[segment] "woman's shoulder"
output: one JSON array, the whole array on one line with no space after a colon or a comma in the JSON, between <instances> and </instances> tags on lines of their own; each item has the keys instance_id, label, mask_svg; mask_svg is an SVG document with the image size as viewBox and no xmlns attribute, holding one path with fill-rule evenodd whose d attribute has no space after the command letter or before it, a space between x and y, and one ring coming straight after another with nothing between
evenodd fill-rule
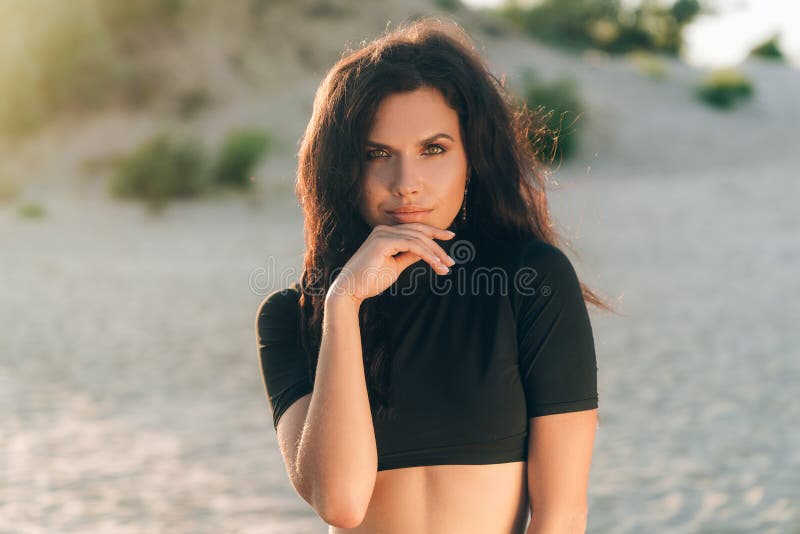
<instances>
[{"instance_id":1,"label":"woman's shoulder","mask_svg":"<svg viewBox=\"0 0 800 534\"><path fill-rule=\"evenodd\" d=\"M286 287L275 289L263 298L258 307L258 317L279 316L283 316L296 313L298 308L301 289L299 282L293 282Z\"/></svg>"},{"instance_id":2,"label":"woman's shoulder","mask_svg":"<svg viewBox=\"0 0 800 534\"><path fill-rule=\"evenodd\" d=\"M530 266L534 267L538 266L549 271L558 272L568 271L572 269L572 262L562 248L556 245L543 240L537 237L532 237L521 240L519 248L519 263L521 267Z\"/></svg>"},{"instance_id":3,"label":"woman's shoulder","mask_svg":"<svg viewBox=\"0 0 800 534\"><path fill-rule=\"evenodd\" d=\"M484 249L487 254L497 259L497 263L502 263L513 269L532 268L555 272L569 271L572 267L572 263L564 251L558 246L533 235L518 237L503 236L487 240L483 239Z\"/></svg>"},{"instance_id":4,"label":"woman's shoulder","mask_svg":"<svg viewBox=\"0 0 800 534\"><path fill-rule=\"evenodd\" d=\"M540 293L557 292L562 295L573 292L580 285L574 265L562 248L535 236L525 236L516 238L505 238L494 241L488 249L500 264L504 265L507 272L512 290L512 297L528 296Z\"/></svg>"}]
</instances>

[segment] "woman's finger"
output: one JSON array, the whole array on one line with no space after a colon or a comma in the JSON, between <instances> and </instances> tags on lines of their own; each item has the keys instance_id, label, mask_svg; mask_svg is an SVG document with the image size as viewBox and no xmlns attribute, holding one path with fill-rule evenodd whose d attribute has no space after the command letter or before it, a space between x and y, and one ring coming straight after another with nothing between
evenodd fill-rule
<instances>
[{"instance_id":1,"label":"woman's finger","mask_svg":"<svg viewBox=\"0 0 800 534\"><path fill-rule=\"evenodd\" d=\"M393 258L401 263L402 270L419 260L420 258L429 263L434 270L443 274L449 272L448 268L439 258L436 253L414 237L410 236L394 234L393 236L381 236L381 239L386 241L386 255L391 256L406 253L398 257ZM408 254L418 257L409 257Z\"/></svg>"},{"instance_id":2,"label":"woman's finger","mask_svg":"<svg viewBox=\"0 0 800 534\"><path fill-rule=\"evenodd\" d=\"M422 244L433 251L445 265L451 266L456 263L439 244L432 238L426 232L412 228L405 228L397 226L393 226L391 231L400 234L408 236L418 240Z\"/></svg>"}]
</instances>

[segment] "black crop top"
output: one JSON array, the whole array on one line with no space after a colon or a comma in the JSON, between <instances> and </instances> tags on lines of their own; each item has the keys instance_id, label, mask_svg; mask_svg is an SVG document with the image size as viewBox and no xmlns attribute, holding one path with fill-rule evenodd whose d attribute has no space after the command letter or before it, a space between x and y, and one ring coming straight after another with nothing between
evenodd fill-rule
<instances>
[{"instance_id":1,"label":"black crop top","mask_svg":"<svg viewBox=\"0 0 800 534\"><path fill-rule=\"evenodd\" d=\"M457 261L449 274L439 275L423 260L412 265L386 290L394 358L392 384L396 417L391 420L373 418L378 454L378 471L405 467L446 464L492 464L527 460L529 417L586 410L598 407L596 354L589 316L572 263L559 248L532 237L522 241L482 240L465 231L451 240L435 240ZM282 415L295 400L313 391L308 376L308 362L300 341L298 300L300 287L297 283L265 296L258 309L256 329L262 374L276 429Z\"/></svg>"}]
</instances>

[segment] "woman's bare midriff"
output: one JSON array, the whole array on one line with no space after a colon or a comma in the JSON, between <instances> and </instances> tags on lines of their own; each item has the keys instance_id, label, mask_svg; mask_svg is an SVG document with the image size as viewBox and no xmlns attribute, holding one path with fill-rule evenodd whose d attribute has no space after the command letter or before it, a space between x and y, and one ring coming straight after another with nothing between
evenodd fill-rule
<instances>
[{"instance_id":1,"label":"woman's bare midriff","mask_svg":"<svg viewBox=\"0 0 800 534\"><path fill-rule=\"evenodd\" d=\"M526 468L526 461L497 464L479 465L448 465L424 466L378 471L374 491L364 520L358 527L347 529L329 527L330 534L524 534L529 512Z\"/></svg>"}]
</instances>

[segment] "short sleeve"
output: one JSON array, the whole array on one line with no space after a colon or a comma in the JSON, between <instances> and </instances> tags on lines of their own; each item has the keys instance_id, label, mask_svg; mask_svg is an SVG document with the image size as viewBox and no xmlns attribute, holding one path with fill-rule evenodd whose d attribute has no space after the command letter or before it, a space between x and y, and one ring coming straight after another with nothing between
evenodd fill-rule
<instances>
[{"instance_id":1,"label":"short sleeve","mask_svg":"<svg viewBox=\"0 0 800 534\"><path fill-rule=\"evenodd\" d=\"M590 320L576 272L568 257L558 247L534 238L521 247L520 258L512 285L517 326L517 338L520 372L525 392L528 418L545 415L594 409L598 407L596 354Z\"/></svg>"},{"instance_id":2,"label":"short sleeve","mask_svg":"<svg viewBox=\"0 0 800 534\"><path fill-rule=\"evenodd\" d=\"M265 297L259 307L256 324L256 334L263 380L273 416L273 426L277 430L279 419L292 403L313 390L308 375L308 360L301 342L299 326L299 290L296 285L287 289L277 290Z\"/></svg>"}]
</instances>

